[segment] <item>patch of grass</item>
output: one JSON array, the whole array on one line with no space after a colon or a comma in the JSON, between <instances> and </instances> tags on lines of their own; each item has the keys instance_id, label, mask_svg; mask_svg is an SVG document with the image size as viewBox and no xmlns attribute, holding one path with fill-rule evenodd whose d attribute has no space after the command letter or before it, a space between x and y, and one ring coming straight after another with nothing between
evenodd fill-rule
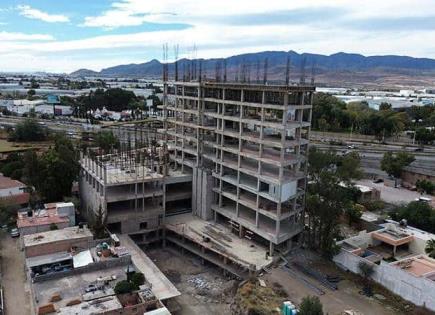
<instances>
[{"instance_id":1,"label":"patch of grass","mask_svg":"<svg viewBox=\"0 0 435 315\"><path fill-rule=\"evenodd\" d=\"M269 286L265 287L260 286L257 282L252 281L246 283L239 288L236 295L236 301L239 310L243 311L243 314L269 315L280 314L279 309L282 303L285 299L282 294L282 292L276 292L273 288Z\"/></svg>"}]
</instances>

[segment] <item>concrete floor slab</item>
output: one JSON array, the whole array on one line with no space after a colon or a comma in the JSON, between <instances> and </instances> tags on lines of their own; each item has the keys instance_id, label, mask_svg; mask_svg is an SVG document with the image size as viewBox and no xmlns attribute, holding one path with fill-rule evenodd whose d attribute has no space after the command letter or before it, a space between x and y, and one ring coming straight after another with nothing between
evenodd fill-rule
<instances>
[{"instance_id":1,"label":"concrete floor slab","mask_svg":"<svg viewBox=\"0 0 435 315\"><path fill-rule=\"evenodd\" d=\"M216 251L216 249L212 247L213 242L205 242L202 236L213 238L207 230L210 228L224 237L217 237L214 241L223 247L230 258L239 262L243 265L248 264L255 265L257 271L271 264L272 262L272 258L266 258L266 253L268 249L252 242L247 239L241 238L231 232L228 228L223 225L212 222L205 221L190 214L183 214L166 218L166 228L175 232L178 234L183 235L208 249L212 251Z\"/></svg>"}]
</instances>

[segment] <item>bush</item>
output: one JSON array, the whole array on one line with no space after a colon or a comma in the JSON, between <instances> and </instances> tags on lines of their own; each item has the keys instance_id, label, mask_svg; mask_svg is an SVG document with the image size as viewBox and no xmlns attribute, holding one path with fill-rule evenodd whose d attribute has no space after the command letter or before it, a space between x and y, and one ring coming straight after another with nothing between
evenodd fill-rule
<instances>
[{"instance_id":1,"label":"bush","mask_svg":"<svg viewBox=\"0 0 435 315\"><path fill-rule=\"evenodd\" d=\"M117 294L121 294L130 293L135 290L134 284L126 280L122 280L117 283L114 289L115 293Z\"/></svg>"},{"instance_id":2,"label":"bush","mask_svg":"<svg viewBox=\"0 0 435 315\"><path fill-rule=\"evenodd\" d=\"M323 308L321 303L318 297L316 296L308 296L303 298L302 302L299 309L299 315L323 315Z\"/></svg>"},{"instance_id":3,"label":"bush","mask_svg":"<svg viewBox=\"0 0 435 315\"><path fill-rule=\"evenodd\" d=\"M141 274L140 272L138 273L134 273L131 278L131 282L134 286L136 290L138 290L140 286L144 284L145 282L145 277L142 272Z\"/></svg>"}]
</instances>

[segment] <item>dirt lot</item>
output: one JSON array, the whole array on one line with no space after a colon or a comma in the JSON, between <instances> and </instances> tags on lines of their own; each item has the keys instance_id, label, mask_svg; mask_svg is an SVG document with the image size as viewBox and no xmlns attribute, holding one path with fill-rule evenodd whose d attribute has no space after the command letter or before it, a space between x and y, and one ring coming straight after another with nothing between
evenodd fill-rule
<instances>
[{"instance_id":1,"label":"dirt lot","mask_svg":"<svg viewBox=\"0 0 435 315\"><path fill-rule=\"evenodd\" d=\"M13 239L8 235L3 233L0 235L1 241L1 251L2 277L2 285L4 289L5 297L6 315L27 315L31 314L30 307L29 289L26 283L24 268L24 257L22 252L18 248L18 239Z\"/></svg>"},{"instance_id":2,"label":"dirt lot","mask_svg":"<svg viewBox=\"0 0 435 315\"><path fill-rule=\"evenodd\" d=\"M353 310L361 313L365 315L393 315L416 314L432 314L427 311L417 312L413 305L394 295L377 285L373 286L374 297L368 297L360 293L362 289L361 279L351 273L347 273L341 270L331 262L325 260L309 251L300 250L295 254L287 257L293 257L293 261L302 262L304 266L314 269L322 274L338 276L342 279L338 284L338 290L335 291L325 287L317 280L300 272L296 272L297 276L291 275L286 271L280 267L272 269L271 273L264 275L263 279L270 285L277 283L281 285L288 295L290 300L297 304L301 302L303 297L310 295L315 295L319 297L323 305L324 312L330 315L340 314L345 310ZM322 295L307 284L304 280L308 282L325 293Z\"/></svg>"},{"instance_id":3,"label":"dirt lot","mask_svg":"<svg viewBox=\"0 0 435 315\"><path fill-rule=\"evenodd\" d=\"M230 314L230 307L237 284L234 280L224 277L222 273L218 269L208 265L202 265L200 259L187 254L183 255L179 252L173 249L158 249L146 250L146 253L161 270L173 283L182 294L182 296L175 298L181 309L176 315L192 315L215 314Z\"/></svg>"}]
</instances>

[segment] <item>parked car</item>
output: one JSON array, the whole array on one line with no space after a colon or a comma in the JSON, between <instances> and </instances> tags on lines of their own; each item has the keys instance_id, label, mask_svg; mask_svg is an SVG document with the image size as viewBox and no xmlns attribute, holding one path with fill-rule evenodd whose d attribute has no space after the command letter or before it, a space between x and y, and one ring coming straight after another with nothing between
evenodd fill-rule
<instances>
[{"instance_id":1,"label":"parked car","mask_svg":"<svg viewBox=\"0 0 435 315\"><path fill-rule=\"evenodd\" d=\"M376 179L372 182L375 183L382 183L383 181L383 179L379 178L377 179Z\"/></svg>"},{"instance_id":2,"label":"parked car","mask_svg":"<svg viewBox=\"0 0 435 315\"><path fill-rule=\"evenodd\" d=\"M18 229L16 228L12 228L10 231L10 233L11 237L16 238L14 237L19 237L20 235L20 233Z\"/></svg>"}]
</instances>

